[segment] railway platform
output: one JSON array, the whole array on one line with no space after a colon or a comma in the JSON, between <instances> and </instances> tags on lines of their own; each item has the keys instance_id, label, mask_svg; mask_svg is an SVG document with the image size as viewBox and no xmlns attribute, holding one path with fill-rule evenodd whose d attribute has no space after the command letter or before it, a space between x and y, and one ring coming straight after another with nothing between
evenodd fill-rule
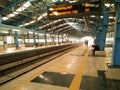
<instances>
[{"instance_id":1,"label":"railway platform","mask_svg":"<svg viewBox=\"0 0 120 90\"><path fill-rule=\"evenodd\" d=\"M90 55L89 47L87 47L83 45L80 46L58 57L47 63L43 64L43 65L32 70L19 76L12 80L0 86L0 90L120 90L120 71L119 67L114 67L116 68L110 67L108 65L109 62L110 64L111 53L112 49L110 48L106 48L105 52L101 51L96 52L95 56Z\"/></svg>"}]
</instances>

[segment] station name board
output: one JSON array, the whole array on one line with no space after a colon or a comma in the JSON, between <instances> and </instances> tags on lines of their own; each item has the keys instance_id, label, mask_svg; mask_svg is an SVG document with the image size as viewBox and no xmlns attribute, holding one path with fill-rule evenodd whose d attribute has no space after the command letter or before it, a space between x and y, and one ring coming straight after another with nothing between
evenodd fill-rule
<instances>
[{"instance_id":1,"label":"station name board","mask_svg":"<svg viewBox=\"0 0 120 90\"><path fill-rule=\"evenodd\" d=\"M64 18L75 17L79 17L79 15L83 15L84 13L84 15L88 14L86 15L91 14L98 12L100 12L100 2L98 1L96 2L86 3L82 3L70 5L55 6L48 6L48 19L55 19Z\"/></svg>"}]
</instances>

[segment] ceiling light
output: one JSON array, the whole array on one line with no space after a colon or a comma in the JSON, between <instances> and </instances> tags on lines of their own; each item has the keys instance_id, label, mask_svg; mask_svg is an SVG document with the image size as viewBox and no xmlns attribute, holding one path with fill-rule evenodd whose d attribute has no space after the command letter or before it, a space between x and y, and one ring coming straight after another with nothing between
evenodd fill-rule
<instances>
[{"instance_id":1,"label":"ceiling light","mask_svg":"<svg viewBox=\"0 0 120 90\"><path fill-rule=\"evenodd\" d=\"M35 22L36 21L30 21L29 23L31 24Z\"/></svg>"},{"instance_id":2,"label":"ceiling light","mask_svg":"<svg viewBox=\"0 0 120 90\"><path fill-rule=\"evenodd\" d=\"M25 7L26 8L30 6L31 4L29 1L25 3L22 7Z\"/></svg>"},{"instance_id":3,"label":"ceiling light","mask_svg":"<svg viewBox=\"0 0 120 90\"><path fill-rule=\"evenodd\" d=\"M10 18L6 17L3 17L2 20L8 20Z\"/></svg>"},{"instance_id":4,"label":"ceiling light","mask_svg":"<svg viewBox=\"0 0 120 90\"><path fill-rule=\"evenodd\" d=\"M55 1L57 0L52 0L52 2L57 2L59 0Z\"/></svg>"},{"instance_id":5,"label":"ceiling light","mask_svg":"<svg viewBox=\"0 0 120 90\"><path fill-rule=\"evenodd\" d=\"M15 31L19 31L21 30L15 29L12 30Z\"/></svg>"},{"instance_id":6,"label":"ceiling light","mask_svg":"<svg viewBox=\"0 0 120 90\"><path fill-rule=\"evenodd\" d=\"M15 11L21 12L25 10L25 9L31 5L31 3L29 1L24 4L22 5L24 6L22 6Z\"/></svg>"},{"instance_id":7,"label":"ceiling light","mask_svg":"<svg viewBox=\"0 0 120 90\"><path fill-rule=\"evenodd\" d=\"M19 25L21 27L25 25Z\"/></svg>"},{"instance_id":8,"label":"ceiling light","mask_svg":"<svg viewBox=\"0 0 120 90\"><path fill-rule=\"evenodd\" d=\"M22 6L15 11L9 14L5 17L2 18L2 20L7 20L12 17L13 17L21 12L31 5L31 3L29 1L25 3L24 2L23 6Z\"/></svg>"},{"instance_id":9,"label":"ceiling light","mask_svg":"<svg viewBox=\"0 0 120 90\"><path fill-rule=\"evenodd\" d=\"M113 16L109 16L109 19L114 19L114 17Z\"/></svg>"},{"instance_id":10,"label":"ceiling light","mask_svg":"<svg viewBox=\"0 0 120 90\"><path fill-rule=\"evenodd\" d=\"M95 15L91 15L90 17L95 17Z\"/></svg>"},{"instance_id":11,"label":"ceiling light","mask_svg":"<svg viewBox=\"0 0 120 90\"><path fill-rule=\"evenodd\" d=\"M100 16L100 18L103 18L103 16Z\"/></svg>"},{"instance_id":12,"label":"ceiling light","mask_svg":"<svg viewBox=\"0 0 120 90\"><path fill-rule=\"evenodd\" d=\"M29 25L29 23L25 23L24 26Z\"/></svg>"},{"instance_id":13,"label":"ceiling light","mask_svg":"<svg viewBox=\"0 0 120 90\"><path fill-rule=\"evenodd\" d=\"M40 20L44 17L47 16L47 12L46 12L43 14L39 17L38 16L38 20Z\"/></svg>"},{"instance_id":14,"label":"ceiling light","mask_svg":"<svg viewBox=\"0 0 120 90\"><path fill-rule=\"evenodd\" d=\"M38 20L40 20L48 14L46 13L45 12L42 16L38 17L37 21ZM31 21L29 22L24 24L24 26L26 26L30 24L35 23L35 21ZM20 26L21 28L21 25Z\"/></svg>"},{"instance_id":15,"label":"ceiling light","mask_svg":"<svg viewBox=\"0 0 120 90\"><path fill-rule=\"evenodd\" d=\"M19 12L14 12L12 13L17 15L18 13Z\"/></svg>"},{"instance_id":16,"label":"ceiling light","mask_svg":"<svg viewBox=\"0 0 120 90\"><path fill-rule=\"evenodd\" d=\"M105 5L106 7L110 7L110 4L106 3Z\"/></svg>"},{"instance_id":17,"label":"ceiling light","mask_svg":"<svg viewBox=\"0 0 120 90\"><path fill-rule=\"evenodd\" d=\"M7 15L7 17L10 17L8 18L13 17L16 15L14 14L10 13L12 14Z\"/></svg>"}]
</instances>

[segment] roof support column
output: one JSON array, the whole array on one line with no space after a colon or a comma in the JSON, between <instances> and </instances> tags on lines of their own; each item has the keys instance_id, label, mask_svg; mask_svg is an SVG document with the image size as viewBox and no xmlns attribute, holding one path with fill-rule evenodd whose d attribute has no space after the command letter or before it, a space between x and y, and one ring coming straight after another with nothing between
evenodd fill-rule
<instances>
[{"instance_id":1,"label":"roof support column","mask_svg":"<svg viewBox=\"0 0 120 90\"><path fill-rule=\"evenodd\" d=\"M18 31L15 31L15 38L16 48L19 48L19 44L18 37Z\"/></svg>"},{"instance_id":2,"label":"roof support column","mask_svg":"<svg viewBox=\"0 0 120 90\"><path fill-rule=\"evenodd\" d=\"M44 33L45 45L47 45L47 40L46 29Z\"/></svg>"},{"instance_id":3,"label":"roof support column","mask_svg":"<svg viewBox=\"0 0 120 90\"><path fill-rule=\"evenodd\" d=\"M115 26L115 30L114 34L115 32L114 37L113 49L112 56L112 64L111 62L112 66L120 66L120 0L116 0L116 19Z\"/></svg>"},{"instance_id":4,"label":"roof support column","mask_svg":"<svg viewBox=\"0 0 120 90\"><path fill-rule=\"evenodd\" d=\"M34 46L37 47L36 39L35 36L35 32L33 32L33 36L34 42Z\"/></svg>"},{"instance_id":5,"label":"roof support column","mask_svg":"<svg viewBox=\"0 0 120 90\"><path fill-rule=\"evenodd\" d=\"M108 9L105 5L103 8L103 22L101 36L100 49L102 51L104 51L105 47L106 40L106 36L108 24L109 17L108 13Z\"/></svg>"},{"instance_id":6,"label":"roof support column","mask_svg":"<svg viewBox=\"0 0 120 90\"><path fill-rule=\"evenodd\" d=\"M2 18L0 13L0 25L2 22Z\"/></svg>"},{"instance_id":7,"label":"roof support column","mask_svg":"<svg viewBox=\"0 0 120 90\"><path fill-rule=\"evenodd\" d=\"M59 45L60 41L59 38L60 40L59 36L59 32L58 34L58 43Z\"/></svg>"},{"instance_id":8,"label":"roof support column","mask_svg":"<svg viewBox=\"0 0 120 90\"><path fill-rule=\"evenodd\" d=\"M28 42L29 45L29 32L27 32Z\"/></svg>"},{"instance_id":9,"label":"roof support column","mask_svg":"<svg viewBox=\"0 0 120 90\"><path fill-rule=\"evenodd\" d=\"M40 39L39 34L38 32L37 36L38 40L38 45L39 43L39 37Z\"/></svg>"},{"instance_id":10,"label":"roof support column","mask_svg":"<svg viewBox=\"0 0 120 90\"><path fill-rule=\"evenodd\" d=\"M96 41L95 39L95 44L100 47L100 41L101 35L99 34L102 34L98 31L97 30Z\"/></svg>"},{"instance_id":11,"label":"roof support column","mask_svg":"<svg viewBox=\"0 0 120 90\"><path fill-rule=\"evenodd\" d=\"M63 38L64 40L63 35L63 33L61 37L62 39L62 44L63 42Z\"/></svg>"},{"instance_id":12,"label":"roof support column","mask_svg":"<svg viewBox=\"0 0 120 90\"><path fill-rule=\"evenodd\" d=\"M53 44L55 42L54 39L54 33L53 31L52 36Z\"/></svg>"}]
</instances>

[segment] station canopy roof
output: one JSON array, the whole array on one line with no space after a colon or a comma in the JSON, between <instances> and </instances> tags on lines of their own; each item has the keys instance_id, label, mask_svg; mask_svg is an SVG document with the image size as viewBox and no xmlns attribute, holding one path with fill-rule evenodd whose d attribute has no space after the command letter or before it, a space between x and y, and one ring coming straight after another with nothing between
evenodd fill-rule
<instances>
[{"instance_id":1,"label":"station canopy roof","mask_svg":"<svg viewBox=\"0 0 120 90\"><path fill-rule=\"evenodd\" d=\"M53 34L61 34L66 33L75 36L79 37L89 35L94 36L96 32L95 32L97 24L98 24L100 20L102 23L103 15L102 11L98 11L98 13L97 14L91 13L93 14L89 14L85 13L84 15L80 14L79 14L76 16L72 15L74 16L67 17L67 15L66 14L64 18L60 17L62 18L49 19L48 14L48 7L55 6L55 7L60 6L64 6L62 7L63 9L67 6L65 5L73 5L79 3L82 5L88 3L95 2L99 2L100 0L0 0L0 15L1 19L0 21L3 25L16 27L17 28L25 28L29 30L32 30L36 32L45 32ZM100 4L105 4L108 8L109 6L109 16L110 20L109 21L109 31L113 31L112 27L113 27L115 20L115 9L114 0L101 0L101 1ZM100 9L103 9L103 5L100 5ZM71 11L73 12L72 14L76 13L76 11ZM54 11L54 13L57 17L56 12L56 11ZM85 12L89 11L89 9L85 9L88 10ZM55 10L57 10L56 8ZM69 13L68 11L67 13ZM63 12L62 13L63 15Z\"/></svg>"}]
</instances>

